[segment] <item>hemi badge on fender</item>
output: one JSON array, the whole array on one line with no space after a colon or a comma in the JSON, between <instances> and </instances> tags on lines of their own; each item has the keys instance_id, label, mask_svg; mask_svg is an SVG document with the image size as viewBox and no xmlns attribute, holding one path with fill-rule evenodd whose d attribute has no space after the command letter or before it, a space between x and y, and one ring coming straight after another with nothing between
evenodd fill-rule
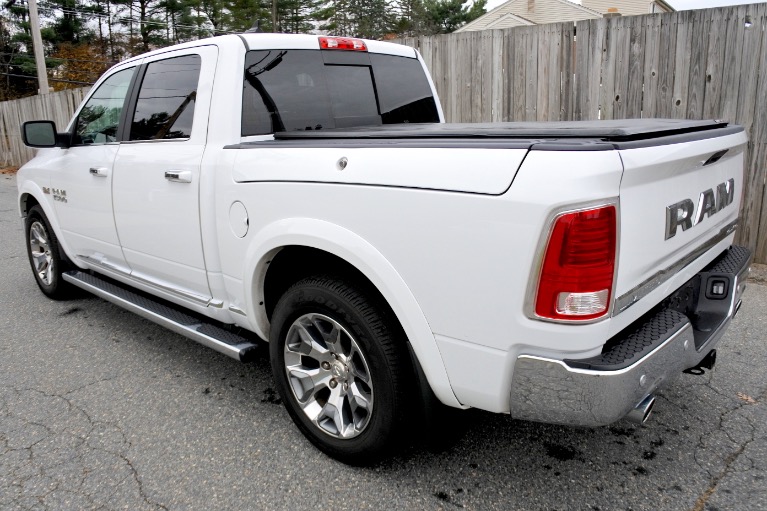
<instances>
[{"instance_id":1,"label":"hemi badge on fender","mask_svg":"<svg viewBox=\"0 0 767 511\"><path fill-rule=\"evenodd\" d=\"M667 206L666 211L665 241L675 236L679 226L684 231L702 222L705 217L709 217L719 212L733 202L735 186L734 179L729 180L716 186L716 195L712 189L705 190L700 195L697 208L697 215L695 206L690 198Z\"/></svg>"}]
</instances>

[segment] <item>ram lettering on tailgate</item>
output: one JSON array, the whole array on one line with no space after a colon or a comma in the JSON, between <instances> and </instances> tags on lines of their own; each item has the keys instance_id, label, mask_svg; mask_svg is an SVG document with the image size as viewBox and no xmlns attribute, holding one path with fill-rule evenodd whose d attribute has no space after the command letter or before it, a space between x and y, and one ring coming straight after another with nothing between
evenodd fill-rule
<instances>
[{"instance_id":1,"label":"ram lettering on tailgate","mask_svg":"<svg viewBox=\"0 0 767 511\"><path fill-rule=\"evenodd\" d=\"M705 217L714 215L732 203L734 196L734 178L716 186L716 196L712 188L701 192L698 203L697 213L694 217L695 207L691 199L686 199L666 207L666 221L665 240L675 237L679 226L684 231L700 223Z\"/></svg>"}]
</instances>

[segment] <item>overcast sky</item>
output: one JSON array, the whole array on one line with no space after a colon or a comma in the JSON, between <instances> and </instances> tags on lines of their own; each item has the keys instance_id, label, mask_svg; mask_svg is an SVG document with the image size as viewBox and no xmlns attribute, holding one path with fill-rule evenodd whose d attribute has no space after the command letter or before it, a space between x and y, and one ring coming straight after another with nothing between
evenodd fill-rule
<instances>
[{"instance_id":1,"label":"overcast sky","mask_svg":"<svg viewBox=\"0 0 767 511\"><path fill-rule=\"evenodd\" d=\"M666 1L677 10L683 10L707 8L722 6L742 4L755 3L755 0L668 0ZM507 1L505 0L489 0L487 6L488 11ZM616 4L618 4L620 0L616 0Z\"/></svg>"}]
</instances>

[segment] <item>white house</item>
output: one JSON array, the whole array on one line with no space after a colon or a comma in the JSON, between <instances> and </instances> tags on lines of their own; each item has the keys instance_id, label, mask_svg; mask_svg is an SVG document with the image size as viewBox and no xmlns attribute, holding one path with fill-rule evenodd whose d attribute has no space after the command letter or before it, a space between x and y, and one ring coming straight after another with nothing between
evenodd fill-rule
<instances>
[{"instance_id":1,"label":"white house","mask_svg":"<svg viewBox=\"0 0 767 511\"><path fill-rule=\"evenodd\" d=\"M565 0L509 0L473 21L455 31L458 32L508 28L512 27L581 20L599 18L606 16L631 15L637 15L662 12L674 12L673 7L663 0L579 0L575 1Z\"/></svg>"}]
</instances>

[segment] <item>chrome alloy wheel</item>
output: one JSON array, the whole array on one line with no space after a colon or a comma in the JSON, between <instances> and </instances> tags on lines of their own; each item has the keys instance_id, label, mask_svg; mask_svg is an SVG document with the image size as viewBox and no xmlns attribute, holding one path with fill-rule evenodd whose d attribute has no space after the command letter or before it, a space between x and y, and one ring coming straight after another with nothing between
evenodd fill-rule
<instances>
[{"instance_id":1,"label":"chrome alloy wheel","mask_svg":"<svg viewBox=\"0 0 767 511\"><path fill-rule=\"evenodd\" d=\"M328 316L313 313L304 315L295 320L288 331L284 349L284 363L290 388L304 414L323 432L335 438L348 439L358 436L369 423L373 409L373 390L368 363L353 336L337 322Z\"/></svg>"},{"instance_id":2,"label":"chrome alloy wheel","mask_svg":"<svg viewBox=\"0 0 767 511\"><path fill-rule=\"evenodd\" d=\"M35 220L29 228L29 242L35 271L42 283L49 286L52 284L54 276L54 263L48 238L48 234L42 222Z\"/></svg>"}]
</instances>

